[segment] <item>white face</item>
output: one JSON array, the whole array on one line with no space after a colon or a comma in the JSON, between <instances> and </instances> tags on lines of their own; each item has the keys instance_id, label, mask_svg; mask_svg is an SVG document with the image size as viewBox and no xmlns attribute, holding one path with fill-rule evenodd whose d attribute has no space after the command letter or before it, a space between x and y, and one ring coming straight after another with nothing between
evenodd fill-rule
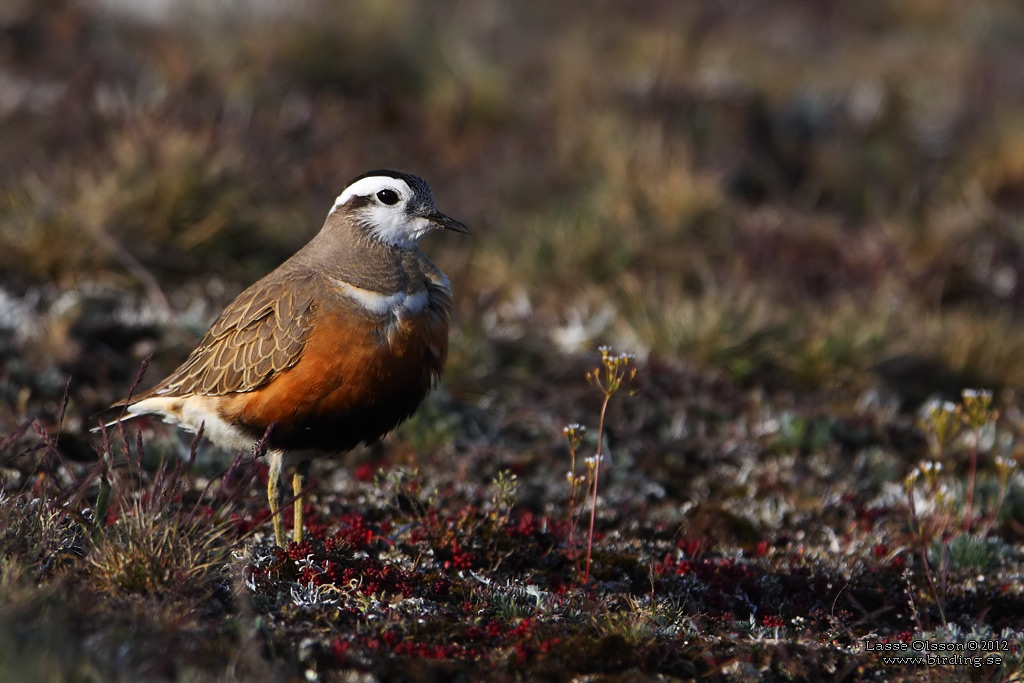
<instances>
[{"instance_id":1,"label":"white face","mask_svg":"<svg viewBox=\"0 0 1024 683\"><path fill-rule=\"evenodd\" d=\"M370 176L359 180L348 187L337 199L329 214L334 212L354 197L370 197L370 204L358 210L357 217L377 239L387 244L402 247L410 247L415 245L421 237L435 228L434 224L422 217L409 215L408 206L415 193L404 180L387 176Z\"/></svg>"}]
</instances>

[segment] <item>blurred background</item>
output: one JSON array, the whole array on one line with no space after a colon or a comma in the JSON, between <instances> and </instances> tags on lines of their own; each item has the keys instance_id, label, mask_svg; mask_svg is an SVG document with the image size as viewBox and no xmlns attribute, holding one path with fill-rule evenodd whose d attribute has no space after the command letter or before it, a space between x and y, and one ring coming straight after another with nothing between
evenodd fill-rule
<instances>
[{"instance_id":1,"label":"blurred background","mask_svg":"<svg viewBox=\"0 0 1024 683\"><path fill-rule=\"evenodd\" d=\"M1024 606L1020 575L1024 517L1024 425L1019 406L1024 364L1024 10L1018 0L652 0L572 2L481 0L0 0L0 680L456 680L639 680L643 677L822 680L944 676L937 668L889 669L861 640L1011 643L1016 654L997 674L1020 678ZM444 383L396 433L338 463L317 462L305 515L312 534L335 545L331 555L264 553L269 513L248 452L229 467L176 428L141 420L107 438L86 431L92 414L127 395L148 355L147 388L181 363L226 303L309 241L350 177L387 166L413 172L430 182L441 210L471 226L472 235L432 234L421 245L452 280L456 311ZM581 495L565 479L595 460L602 443L593 584L580 584ZM584 383L601 343L636 355L637 378L602 413L602 390ZM314 562L344 567L344 589L329 593L295 593ZM996 389L931 412L919 410L929 396L959 401L962 387ZM579 421L592 430L569 456L562 426ZM195 466L154 466L197 454Z\"/></svg>"},{"instance_id":2,"label":"blurred background","mask_svg":"<svg viewBox=\"0 0 1024 683\"><path fill-rule=\"evenodd\" d=\"M981 384L1012 389L1024 384L1024 361L1018 351L1024 295L1024 13L1017 2L916 0L575 3L473 1L413 2L94 0L7 0L0 9L0 340L4 412L53 417L69 376L73 378L72 413L85 414L124 395L143 357L156 349L161 373L178 364L225 303L311 238L348 178L371 168L396 167L420 174L433 186L440 207L473 227L470 239L435 234L423 246L453 280L458 302L448 389L470 397L497 368L522 367L542 378L565 357L601 344L718 373L738 385L823 390L839 404L852 404L880 386L911 405L930 394Z\"/></svg>"}]
</instances>

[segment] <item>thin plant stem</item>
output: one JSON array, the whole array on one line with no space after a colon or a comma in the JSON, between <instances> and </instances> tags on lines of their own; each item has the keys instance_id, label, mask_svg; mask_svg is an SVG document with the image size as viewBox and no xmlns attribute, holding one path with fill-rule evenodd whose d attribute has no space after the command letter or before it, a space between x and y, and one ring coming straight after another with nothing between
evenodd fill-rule
<instances>
[{"instance_id":1,"label":"thin plant stem","mask_svg":"<svg viewBox=\"0 0 1024 683\"><path fill-rule=\"evenodd\" d=\"M593 484L589 525L587 551L584 578L584 584L588 583L590 570L598 492L599 473L603 450L603 435L606 411L611 395L606 393L601 409L598 427L597 444L594 467Z\"/></svg>"},{"instance_id":2,"label":"thin plant stem","mask_svg":"<svg viewBox=\"0 0 1024 683\"><path fill-rule=\"evenodd\" d=\"M576 495L575 475L576 467L575 462L576 450L570 440L570 469L569 474L570 494L568 502L568 521L569 525L568 534L568 542L570 554L574 557L576 553L575 536L576 517L574 512L576 504Z\"/></svg>"},{"instance_id":3,"label":"thin plant stem","mask_svg":"<svg viewBox=\"0 0 1024 683\"><path fill-rule=\"evenodd\" d=\"M980 436L980 428L975 427L973 444L970 450L970 458L967 489L966 495L965 514L963 529L964 533L969 533L972 521L973 511L973 504L977 466L977 458Z\"/></svg>"},{"instance_id":4,"label":"thin plant stem","mask_svg":"<svg viewBox=\"0 0 1024 683\"><path fill-rule=\"evenodd\" d=\"M568 537L568 542L570 553L574 554L575 549L574 520L574 515L573 513L575 502L574 490L571 490L568 502L568 513L567 518L569 522Z\"/></svg>"},{"instance_id":5,"label":"thin plant stem","mask_svg":"<svg viewBox=\"0 0 1024 683\"><path fill-rule=\"evenodd\" d=\"M630 354L613 355L610 347L600 346L601 364L586 374L587 381L594 384L603 395L598 428L596 453L592 461L589 457L585 460L587 471L585 489L591 498L586 560L583 581L584 585L589 582L598 496L600 464L603 457L603 448L604 428L608 404L624 383L636 377L636 369L629 367L634 357ZM570 440L570 453L574 463L575 449L579 444L579 440L573 441L577 435L575 428L579 425L569 425L563 431ZM574 500L575 492L573 488L577 483L574 473L570 473L570 497ZM585 509L586 505L585 495L580 508ZM575 517L569 521L574 525Z\"/></svg>"},{"instance_id":6,"label":"thin plant stem","mask_svg":"<svg viewBox=\"0 0 1024 683\"><path fill-rule=\"evenodd\" d=\"M576 475L576 456L586 431L586 427L578 423L573 423L563 427L563 434L566 439L569 450L570 460L570 468L566 478L569 486L569 493L567 513L567 544L569 554L576 566L577 573L581 572L576 544L575 533L579 518L580 512L583 507L577 499L585 479ZM589 492L589 480L586 480L586 488Z\"/></svg>"},{"instance_id":7,"label":"thin plant stem","mask_svg":"<svg viewBox=\"0 0 1024 683\"><path fill-rule=\"evenodd\" d=\"M928 583L930 590L938 608L943 625L946 627L947 623L942 602L931 573L927 552L928 546L928 540L932 535L925 533L923 525L919 520L916 513L914 496L912 486L908 486L907 490L908 500L908 505L912 528L916 527L918 531L918 537L920 544L920 550L924 574Z\"/></svg>"}]
</instances>

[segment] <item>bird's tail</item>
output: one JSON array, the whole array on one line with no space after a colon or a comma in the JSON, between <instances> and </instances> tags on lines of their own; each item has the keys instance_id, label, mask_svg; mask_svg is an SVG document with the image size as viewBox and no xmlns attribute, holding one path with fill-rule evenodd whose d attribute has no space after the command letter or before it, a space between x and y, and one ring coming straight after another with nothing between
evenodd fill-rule
<instances>
[{"instance_id":1,"label":"bird's tail","mask_svg":"<svg viewBox=\"0 0 1024 683\"><path fill-rule=\"evenodd\" d=\"M89 421L97 426L90 427L91 432L96 433L116 425L121 422L135 419L145 414L144 412L134 411L130 410L130 404L126 401L122 401L114 404L89 417Z\"/></svg>"}]
</instances>

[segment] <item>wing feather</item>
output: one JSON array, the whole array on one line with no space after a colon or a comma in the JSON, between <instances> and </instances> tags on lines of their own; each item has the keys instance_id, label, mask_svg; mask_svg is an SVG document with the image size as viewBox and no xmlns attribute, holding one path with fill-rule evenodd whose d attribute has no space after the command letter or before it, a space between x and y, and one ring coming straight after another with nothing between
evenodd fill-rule
<instances>
[{"instance_id":1,"label":"wing feather","mask_svg":"<svg viewBox=\"0 0 1024 683\"><path fill-rule=\"evenodd\" d=\"M251 286L231 303L218 318L190 356L175 372L140 399L149 396L221 395L251 391L263 385L274 375L292 366L298 361L308 336L308 324L313 308L313 288L309 278L291 274L273 274Z\"/></svg>"}]
</instances>

